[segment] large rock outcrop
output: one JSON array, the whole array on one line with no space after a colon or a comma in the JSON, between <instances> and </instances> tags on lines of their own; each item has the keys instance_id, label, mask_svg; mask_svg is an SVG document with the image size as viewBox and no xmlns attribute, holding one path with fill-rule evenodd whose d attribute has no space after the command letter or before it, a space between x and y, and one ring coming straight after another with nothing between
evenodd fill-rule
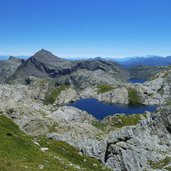
<instances>
[{"instance_id":1,"label":"large rock outcrop","mask_svg":"<svg viewBox=\"0 0 171 171\"><path fill-rule=\"evenodd\" d=\"M112 169L119 171L134 171L153 170L154 167L153 163L156 163L155 167L162 170L166 166L166 162L162 169L160 164L166 159L170 158L170 164L171 162L170 154L171 138L171 108L169 107L167 108L161 108L154 114L147 113L146 117L138 124L134 126L124 127L118 130L112 131L101 141L90 141L86 142L82 149L82 150L90 156L98 158L100 160ZM169 165L169 161L167 164Z\"/></svg>"},{"instance_id":2,"label":"large rock outcrop","mask_svg":"<svg viewBox=\"0 0 171 171\"><path fill-rule=\"evenodd\" d=\"M124 87L120 87L122 88L117 88L102 94L99 94L97 97L98 100L101 101L109 103L114 103L123 104L127 104L129 103L128 98L128 92L126 88Z\"/></svg>"}]
</instances>

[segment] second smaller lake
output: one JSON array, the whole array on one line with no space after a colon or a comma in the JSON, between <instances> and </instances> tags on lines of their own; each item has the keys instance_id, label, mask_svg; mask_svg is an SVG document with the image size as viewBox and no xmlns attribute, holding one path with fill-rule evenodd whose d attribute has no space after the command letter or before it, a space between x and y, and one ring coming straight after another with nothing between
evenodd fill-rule
<instances>
[{"instance_id":1,"label":"second smaller lake","mask_svg":"<svg viewBox=\"0 0 171 171\"><path fill-rule=\"evenodd\" d=\"M100 102L99 101L95 99L90 98L88 99L80 99L80 100L73 103L67 105L75 107L81 110L87 111L88 113L92 115L97 119L101 120L107 116L110 115L119 113L130 114L138 114L143 113L146 111L153 112L156 110L157 106L147 105L148 106L140 105L134 106L130 105L114 104L108 104Z\"/></svg>"},{"instance_id":2,"label":"second smaller lake","mask_svg":"<svg viewBox=\"0 0 171 171\"><path fill-rule=\"evenodd\" d=\"M131 78L130 80L129 78L129 83L140 83L142 84L147 80L143 79Z\"/></svg>"}]
</instances>

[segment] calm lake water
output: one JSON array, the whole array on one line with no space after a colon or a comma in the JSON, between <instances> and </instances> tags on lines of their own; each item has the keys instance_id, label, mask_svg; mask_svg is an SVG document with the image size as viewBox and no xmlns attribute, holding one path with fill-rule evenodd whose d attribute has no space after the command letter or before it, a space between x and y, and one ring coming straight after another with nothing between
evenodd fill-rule
<instances>
[{"instance_id":1,"label":"calm lake water","mask_svg":"<svg viewBox=\"0 0 171 171\"><path fill-rule=\"evenodd\" d=\"M147 80L143 79L139 79L133 78L128 80L130 81L128 82L133 83L143 83Z\"/></svg>"},{"instance_id":2,"label":"calm lake water","mask_svg":"<svg viewBox=\"0 0 171 171\"><path fill-rule=\"evenodd\" d=\"M75 102L71 104L68 105L71 106L72 106L82 110L86 111L91 114L96 118L100 120L106 117L106 116L118 113L130 114L134 114L143 113L146 111L148 111L152 112L156 110L157 106L143 106L145 105L137 106L128 105L114 104L108 104L100 102L95 99L82 99L80 100Z\"/></svg>"}]
</instances>

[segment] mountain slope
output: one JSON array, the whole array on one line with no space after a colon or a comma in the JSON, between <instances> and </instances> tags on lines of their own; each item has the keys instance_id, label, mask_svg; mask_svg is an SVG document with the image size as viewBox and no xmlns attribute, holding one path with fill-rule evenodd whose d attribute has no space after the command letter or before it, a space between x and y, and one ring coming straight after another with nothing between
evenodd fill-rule
<instances>
[{"instance_id":1,"label":"mountain slope","mask_svg":"<svg viewBox=\"0 0 171 171\"><path fill-rule=\"evenodd\" d=\"M137 65L138 66L133 66L128 68L129 74L130 72L130 76L131 78L142 79L148 80L150 79L158 73L166 69L166 67L153 66Z\"/></svg>"},{"instance_id":2,"label":"mountain slope","mask_svg":"<svg viewBox=\"0 0 171 171\"><path fill-rule=\"evenodd\" d=\"M61 69L70 68L68 67L72 65L73 64L69 61L67 61L55 56L51 53L47 51L43 50L42 50L38 52L33 56L27 60L20 66L15 74L16 78L22 77L26 78L26 77L30 76L41 77L53 77L55 71L61 71ZM22 79L24 78L20 78Z\"/></svg>"},{"instance_id":3,"label":"mountain slope","mask_svg":"<svg viewBox=\"0 0 171 171\"><path fill-rule=\"evenodd\" d=\"M118 81L122 81L126 79L126 72L121 66L114 62L108 62L100 59L92 60L87 60L73 61L65 60L54 55L52 53L45 50L40 50L33 56L24 62L17 70L14 75L9 80L9 82L16 82L25 83L25 81L28 77L33 76L40 78L44 78L51 79L59 82L57 83L60 84L71 84L75 86L76 86L80 83L77 82L83 81L84 84L84 77L88 77L87 81L91 84L92 81L88 80L93 80L98 83L101 83L101 80L106 80L106 76L107 74L109 78L108 80L103 82L104 83L115 83ZM78 77L78 80L73 81L73 77ZM94 71L97 74L93 74ZM87 74L87 73L92 73L88 75ZM102 76L104 75L105 77Z\"/></svg>"},{"instance_id":4,"label":"mountain slope","mask_svg":"<svg viewBox=\"0 0 171 171\"><path fill-rule=\"evenodd\" d=\"M0 171L18 171L31 170L35 171L39 170L52 171L74 171L78 170L93 171L108 170L103 167L100 162L95 159L91 158L79 153L80 152L73 147L64 142L60 141L55 141L46 139L39 137L34 138L26 135L20 131L17 125L12 122L12 120L0 114L0 130L1 128L0 135L1 142L0 149ZM43 148L46 149L46 151L43 151Z\"/></svg>"},{"instance_id":5,"label":"mountain slope","mask_svg":"<svg viewBox=\"0 0 171 171\"><path fill-rule=\"evenodd\" d=\"M14 74L17 69L24 61L24 60L18 58L12 57L11 57L7 60L0 60L0 75L1 75L0 79L0 83L4 82L10 77Z\"/></svg>"}]
</instances>

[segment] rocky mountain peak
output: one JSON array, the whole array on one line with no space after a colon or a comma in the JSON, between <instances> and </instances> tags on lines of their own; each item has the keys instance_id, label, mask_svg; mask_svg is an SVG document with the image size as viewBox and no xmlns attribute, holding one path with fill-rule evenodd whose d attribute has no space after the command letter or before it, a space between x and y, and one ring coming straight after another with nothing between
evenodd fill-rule
<instances>
[{"instance_id":1,"label":"rocky mountain peak","mask_svg":"<svg viewBox=\"0 0 171 171\"><path fill-rule=\"evenodd\" d=\"M15 60L16 58L14 56L10 56L8 60Z\"/></svg>"},{"instance_id":2,"label":"rocky mountain peak","mask_svg":"<svg viewBox=\"0 0 171 171\"><path fill-rule=\"evenodd\" d=\"M37 55L53 55L50 51L43 49L42 49L38 51L34 54Z\"/></svg>"},{"instance_id":3,"label":"rocky mountain peak","mask_svg":"<svg viewBox=\"0 0 171 171\"><path fill-rule=\"evenodd\" d=\"M98 56L93 59L97 60L105 60L101 57Z\"/></svg>"},{"instance_id":4,"label":"rocky mountain peak","mask_svg":"<svg viewBox=\"0 0 171 171\"><path fill-rule=\"evenodd\" d=\"M12 56L10 56L8 60L9 61L17 62L21 62L25 60L23 59L22 59Z\"/></svg>"},{"instance_id":5,"label":"rocky mountain peak","mask_svg":"<svg viewBox=\"0 0 171 171\"><path fill-rule=\"evenodd\" d=\"M48 64L55 65L56 61L57 63L60 62L61 62L65 59L59 58L61 57L56 56L49 51L45 50L46 49L42 49L40 50L34 54L31 58L32 61L41 61L39 62L43 63L47 65Z\"/></svg>"}]
</instances>

